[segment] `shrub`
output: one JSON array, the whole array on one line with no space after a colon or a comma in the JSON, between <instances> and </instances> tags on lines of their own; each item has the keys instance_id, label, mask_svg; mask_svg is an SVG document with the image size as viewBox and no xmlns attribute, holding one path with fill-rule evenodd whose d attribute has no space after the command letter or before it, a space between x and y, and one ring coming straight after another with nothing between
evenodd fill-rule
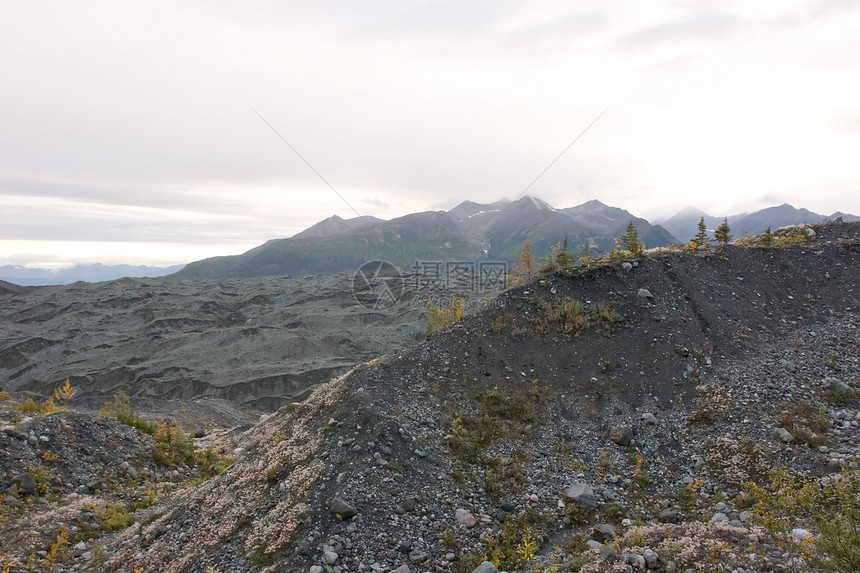
<instances>
[{"instance_id":1,"label":"shrub","mask_svg":"<svg viewBox=\"0 0 860 573\"><path fill-rule=\"evenodd\" d=\"M822 407L817 409L806 403L793 404L776 416L777 422L792 434L796 441L807 444L813 447L818 447L827 443L827 431L830 427L830 423L826 414L826 408Z\"/></svg>"},{"instance_id":2,"label":"shrub","mask_svg":"<svg viewBox=\"0 0 860 573\"><path fill-rule=\"evenodd\" d=\"M171 468L183 463L194 463L195 459L194 445L192 439L184 433L180 427L174 423L170 422L163 422L158 427L154 435L157 442L158 442L153 450L153 457L157 463Z\"/></svg>"},{"instance_id":3,"label":"shrub","mask_svg":"<svg viewBox=\"0 0 860 573\"><path fill-rule=\"evenodd\" d=\"M568 239L566 236L563 242L555 244L551 249L550 253L547 257L544 264L539 270L539 272L544 273L550 272L568 266L573 260L573 255L570 254L568 246Z\"/></svg>"},{"instance_id":4,"label":"shrub","mask_svg":"<svg viewBox=\"0 0 860 573\"><path fill-rule=\"evenodd\" d=\"M428 320L427 335L457 322L463 318L465 311L466 302L464 298L458 297L452 294L449 308L444 308L437 306L430 300L427 301L425 314Z\"/></svg>"},{"instance_id":5,"label":"shrub","mask_svg":"<svg viewBox=\"0 0 860 573\"><path fill-rule=\"evenodd\" d=\"M763 487L752 483L746 485L756 502L752 510L753 519L779 540L779 545L786 550L800 553L811 566L828 571L860 571L860 505L856 502L860 496L860 474L852 471L811 481L804 481L784 468L769 472L769 483ZM792 529L812 523L819 531L819 536L811 536L800 542L792 536Z\"/></svg>"},{"instance_id":6,"label":"shrub","mask_svg":"<svg viewBox=\"0 0 860 573\"><path fill-rule=\"evenodd\" d=\"M125 528L135 522L134 517L122 503L118 502L112 505L106 505L93 508L94 512L99 519L101 526L105 531L110 532L117 531Z\"/></svg>"},{"instance_id":7,"label":"shrub","mask_svg":"<svg viewBox=\"0 0 860 573\"><path fill-rule=\"evenodd\" d=\"M100 414L115 418L120 422L135 428L149 435L155 435L158 425L139 416L130 405L129 397L122 392L115 395L112 401L105 404L100 410Z\"/></svg>"}]
</instances>

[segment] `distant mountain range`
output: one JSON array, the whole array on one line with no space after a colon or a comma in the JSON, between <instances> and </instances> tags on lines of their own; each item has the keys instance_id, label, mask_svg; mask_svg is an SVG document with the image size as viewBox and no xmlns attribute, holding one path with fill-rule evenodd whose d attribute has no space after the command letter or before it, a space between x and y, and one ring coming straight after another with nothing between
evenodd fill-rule
<instances>
[{"instance_id":1,"label":"distant mountain range","mask_svg":"<svg viewBox=\"0 0 860 573\"><path fill-rule=\"evenodd\" d=\"M211 258L189 264L177 274L181 276L206 277L242 277L339 271L358 268L365 261L379 259L407 267L417 261L514 261L524 240L530 239L536 257L543 258L555 244L567 237L570 251L576 255L587 245L596 253L613 249L615 239L621 235L632 220L637 227L641 238L649 247L671 245L677 241L668 231L624 210L594 200L572 208L557 209L534 197L526 196L514 201L505 200L487 204L466 201L448 211L434 211L411 214L387 221L366 217L348 220L331 217L290 238L273 240L241 255Z\"/></svg>"},{"instance_id":2,"label":"distant mountain range","mask_svg":"<svg viewBox=\"0 0 860 573\"><path fill-rule=\"evenodd\" d=\"M766 208L755 212L730 215L726 218L731 229L731 233L734 238L738 238L748 235L758 235L765 232L768 227L775 229L784 226L802 224L812 224L819 223L825 220L835 220L839 218L846 222L859 221L860 217L839 212L834 213L829 216L818 214L802 208L798 209L788 204ZM688 242L697 234L699 221L703 217L710 234L713 238L713 230L723 223L724 216L712 216L690 205L668 219L656 221L682 243Z\"/></svg>"},{"instance_id":3,"label":"distant mountain range","mask_svg":"<svg viewBox=\"0 0 860 573\"><path fill-rule=\"evenodd\" d=\"M653 224L622 209L594 200L572 207L558 209L535 197L525 196L514 201L502 200L487 204L465 201L450 210L414 213L386 221L372 216L364 216L348 219L332 216L291 237L271 240L240 255L215 257L173 267L80 265L57 271L0 265L0 279L19 285L67 284L78 281L95 282L125 277L155 277L174 273L179 276L213 278L270 276L355 270L368 260L385 260L405 268L417 261L515 261L520 247L527 238L531 241L535 258L542 260L554 245L567 238L570 252L576 257L588 246L594 256L610 251L632 221L646 247L656 247L689 242L696 233L699 220L703 217L710 232L722 223L723 217L713 216L690 206L670 217ZM842 218L845 222L858 221L860 217L839 212L826 216L785 204L754 212L727 216L733 238L763 233L769 225L773 230L782 226Z\"/></svg>"},{"instance_id":4,"label":"distant mountain range","mask_svg":"<svg viewBox=\"0 0 860 573\"><path fill-rule=\"evenodd\" d=\"M103 265L99 263L94 264L78 265L58 270L41 269L12 265L0 266L0 281L7 281L18 285L29 286L70 284L78 281L93 282L112 280L123 277L156 277L171 274L181 269L184 265L177 265L166 267L122 265Z\"/></svg>"}]
</instances>

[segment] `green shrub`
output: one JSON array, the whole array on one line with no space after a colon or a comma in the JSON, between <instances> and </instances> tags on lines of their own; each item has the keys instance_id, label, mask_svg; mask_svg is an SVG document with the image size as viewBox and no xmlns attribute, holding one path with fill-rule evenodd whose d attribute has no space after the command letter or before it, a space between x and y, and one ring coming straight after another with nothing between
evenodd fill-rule
<instances>
[{"instance_id":1,"label":"green shrub","mask_svg":"<svg viewBox=\"0 0 860 573\"><path fill-rule=\"evenodd\" d=\"M140 417L130 405L129 397L124 393L115 394L112 401L105 404L100 410L100 414L115 418L120 422L135 428L147 434L154 436L158 428L157 424Z\"/></svg>"},{"instance_id":2,"label":"green shrub","mask_svg":"<svg viewBox=\"0 0 860 573\"><path fill-rule=\"evenodd\" d=\"M135 522L134 517L122 503L117 503L94 508L94 512L99 519L101 526L105 531L110 532L117 531L125 528Z\"/></svg>"},{"instance_id":3,"label":"green shrub","mask_svg":"<svg viewBox=\"0 0 860 573\"><path fill-rule=\"evenodd\" d=\"M169 467L174 467L183 463L193 464L195 460L195 450L193 440L183 432L179 426L170 422L163 422L158 427L154 435L157 443L153 451L153 457L158 464Z\"/></svg>"},{"instance_id":4,"label":"green shrub","mask_svg":"<svg viewBox=\"0 0 860 573\"><path fill-rule=\"evenodd\" d=\"M452 295L450 301L450 305L448 309L434 305L431 300L427 300L425 315L428 321L427 335L457 322L463 318L465 311L466 302L464 298L459 297Z\"/></svg>"}]
</instances>

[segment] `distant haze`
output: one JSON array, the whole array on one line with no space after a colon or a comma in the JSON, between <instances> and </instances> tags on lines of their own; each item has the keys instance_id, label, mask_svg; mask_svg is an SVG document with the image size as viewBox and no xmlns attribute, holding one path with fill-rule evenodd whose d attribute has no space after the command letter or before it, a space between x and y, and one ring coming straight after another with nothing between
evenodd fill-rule
<instances>
[{"instance_id":1,"label":"distant haze","mask_svg":"<svg viewBox=\"0 0 860 573\"><path fill-rule=\"evenodd\" d=\"M386 219L424 210L449 209L466 198L483 203L518 196L603 110L608 110L527 192L556 206L571 207L595 199L651 220L668 217L690 204L716 217L787 203L819 213L860 213L860 32L860 3L843 1L678 2L480 1L465 3L415 1L345 2L82 2L0 3L0 264L57 267L90 262L165 265L243 252L272 238L288 237L329 216L370 215ZM258 117L257 111L335 188L335 192Z\"/></svg>"}]
</instances>

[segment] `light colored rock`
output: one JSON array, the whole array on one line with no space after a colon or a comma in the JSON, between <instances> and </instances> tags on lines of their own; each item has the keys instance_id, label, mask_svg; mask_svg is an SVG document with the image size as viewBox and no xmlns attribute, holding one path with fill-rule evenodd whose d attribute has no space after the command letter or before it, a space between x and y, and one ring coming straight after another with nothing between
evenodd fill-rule
<instances>
[{"instance_id":1,"label":"light colored rock","mask_svg":"<svg viewBox=\"0 0 860 573\"><path fill-rule=\"evenodd\" d=\"M653 298L653 294L648 290L644 288L640 288L637 293L639 297L646 298Z\"/></svg>"},{"instance_id":2,"label":"light colored rock","mask_svg":"<svg viewBox=\"0 0 860 573\"><path fill-rule=\"evenodd\" d=\"M574 502L586 508L596 508L598 505L598 501L591 485L580 482L575 483L565 491L565 495Z\"/></svg>"},{"instance_id":3,"label":"light colored rock","mask_svg":"<svg viewBox=\"0 0 860 573\"><path fill-rule=\"evenodd\" d=\"M645 548L642 554L648 568L649 569L656 569L658 564L659 558L658 554L650 548Z\"/></svg>"},{"instance_id":4,"label":"light colored rock","mask_svg":"<svg viewBox=\"0 0 860 573\"><path fill-rule=\"evenodd\" d=\"M498 568L492 563L488 561L485 561L472 571L472 573L499 573Z\"/></svg>"},{"instance_id":5,"label":"light colored rock","mask_svg":"<svg viewBox=\"0 0 860 573\"><path fill-rule=\"evenodd\" d=\"M476 524L477 520L471 513L464 509L458 508L455 512L455 518L458 523L470 528Z\"/></svg>"},{"instance_id":6,"label":"light colored rock","mask_svg":"<svg viewBox=\"0 0 860 573\"><path fill-rule=\"evenodd\" d=\"M788 444L794 442L795 440L794 436L786 429L781 427L777 427L779 428L775 428L773 433L775 437L784 443Z\"/></svg>"}]
</instances>

